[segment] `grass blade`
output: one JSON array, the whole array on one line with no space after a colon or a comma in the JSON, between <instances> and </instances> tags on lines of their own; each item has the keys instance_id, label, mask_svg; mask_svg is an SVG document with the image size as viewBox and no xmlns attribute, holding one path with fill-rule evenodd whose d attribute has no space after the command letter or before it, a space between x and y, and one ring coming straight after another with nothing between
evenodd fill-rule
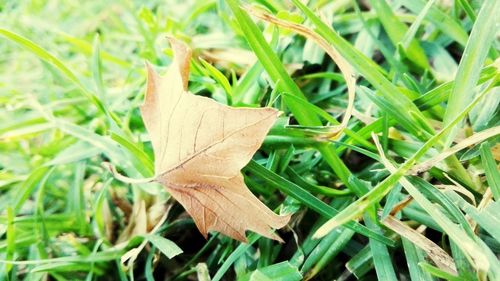
<instances>
[{"instance_id":1,"label":"grass blade","mask_svg":"<svg viewBox=\"0 0 500 281\"><path fill-rule=\"evenodd\" d=\"M473 27L458 69L452 91L448 99L448 105L446 109L443 121L445 126L449 125L466 107L473 98L474 89L477 82L482 68L490 47L495 35L498 25L498 18L496 15L500 14L500 1L494 0L486 0L483 3L478 17ZM446 136L445 143L445 147L448 147L453 141L456 135L458 129L458 125Z\"/></svg>"},{"instance_id":2,"label":"grass blade","mask_svg":"<svg viewBox=\"0 0 500 281\"><path fill-rule=\"evenodd\" d=\"M500 201L500 173L498 170L497 165L493 156L490 149L490 145L486 142L480 146L481 158L485 173L487 181L489 185L491 191L496 201Z\"/></svg>"}]
</instances>

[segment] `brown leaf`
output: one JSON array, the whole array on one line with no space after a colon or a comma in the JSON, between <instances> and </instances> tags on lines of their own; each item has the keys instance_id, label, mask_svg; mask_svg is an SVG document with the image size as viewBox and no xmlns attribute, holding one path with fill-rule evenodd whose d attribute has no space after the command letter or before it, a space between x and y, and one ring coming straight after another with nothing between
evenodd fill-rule
<instances>
[{"instance_id":1,"label":"brown leaf","mask_svg":"<svg viewBox=\"0 0 500 281\"><path fill-rule=\"evenodd\" d=\"M141 108L142 117L151 139L154 150L156 181L164 185L174 198L178 200L192 217L201 233L206 237L209 230L215 230L241 241L246 241L245 230L250 230L267 237L281 241L278 235L272 233L273 228L282 228L289 220L289 216L279 216L270 210L249 191L244 182L240 170L249 162L278 116L278 111L271 108L234 108L222 105L209 98L194 95L187 92L189 70L190 50L181 42L170 39L174 54L174 61L164 76L159 76L148 64L148 81L145 101Z\"/></svg>"}]
</instances>

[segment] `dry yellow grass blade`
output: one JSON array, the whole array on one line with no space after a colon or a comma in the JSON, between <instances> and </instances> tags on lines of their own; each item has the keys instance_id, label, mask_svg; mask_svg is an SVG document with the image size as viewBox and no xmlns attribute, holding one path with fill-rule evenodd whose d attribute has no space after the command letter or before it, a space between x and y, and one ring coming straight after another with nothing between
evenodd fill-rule
<instances>
[{"instance_id":1,"label":"dry yellow grass blade","mask_svg":"<svg viewBox=\"0 0 500 281\"><path fill-rule=\"evenodd\" d=\"M294 23L280 19L272 15L246 5L245 8L248 12L256 17L268 22L272 23L278 26L295 32L311 40L320 46L330 57L337 65L343 76L347 86L348 92L348 105L341 123L340 126L335 126L335 129L326 136L329 138L334 138L340 134L343 129L347 127L349 120L353 114L356 84L356 76L352 67L336 49L318 34L314 31L303 25Z\"/></svg>"},{"instance_id":2,"label":"dry yellow grass blade","mask_svg":"<svg viewBox=\"0 0 500 281\"><path fill-rule=\"evenodd\" d=\"M410 241L425 252L428 256L439 268L452 274L457 275L457 271L454 262L453 258L448 255L445 251L429 239L423 235L392 216L388 216L381 221L385 226L397 233L402 237L403 237Z\"/></svg>"},{"instance_id":3,"label":"dry yellow grass blade","mask_svg":"<svg viewBox=\"0 0 500 281\"><path fill-rule=\"evenodd\" d=\"M414 175L425 171L431 168L439 162L456 153L461 150L466 148L470 146L481 142L487 139L500 134L500 126L496 126L474 134L472 136L465 139L461 141L454 146L443 151L439 154L426 161L414 166L409 172L409 173Z\"/></svg>"}]
</instances>

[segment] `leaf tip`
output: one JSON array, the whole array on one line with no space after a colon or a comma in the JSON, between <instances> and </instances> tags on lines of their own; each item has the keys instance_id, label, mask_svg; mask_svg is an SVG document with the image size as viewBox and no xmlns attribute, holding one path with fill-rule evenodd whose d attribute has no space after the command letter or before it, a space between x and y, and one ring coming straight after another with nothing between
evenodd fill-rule
<instances>
[{"instance_id":1,"label":"leaf tip","mask_svg":"<svg viewBox=\"0 0 500 281\"><path fill-rule=\"evenodd\" d=\"M192 50L188 47L186 43L171 36L167 36L167 40L168 39L174 54L173 62L172 64L178 66L184 88L184 90L187 90L189 77L190 67L190 61L192 54Z\"/></svg>"}]
</instances>

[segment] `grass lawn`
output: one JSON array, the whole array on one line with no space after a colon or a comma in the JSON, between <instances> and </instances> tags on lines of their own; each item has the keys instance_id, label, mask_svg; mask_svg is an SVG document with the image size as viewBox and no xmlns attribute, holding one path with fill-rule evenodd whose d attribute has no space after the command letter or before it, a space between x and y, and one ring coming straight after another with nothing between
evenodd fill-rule
<instances>
[{"instance_id":1,"label":"grass lawn","mask_svg":"<svg viewBox=\"0 0 500 281\"><path fill-rule=\"evenodd\" d=\"M0 280L281 280L285 281L304 280L500 280L500 80L499 1L371 0L302 1L176 0L150 1L2 0L0 10ZM139 110L144 101L147 84L146 62L162 74L174 60L168 37L183 41L191 50L189 92L234 107L273 107L282 112L250 162L242 170L245 183L256 197L277 214L292 215L288 225L276 231L283 243L247 231L248 244L213 231L205 239L190 216L162 185L142 180L155 175L155 162L152 144ZM128 182L110 171L109 164L124 176L138 180ZM234 207L234 216L259 216Z\"/></svg>"}]
</instances>

